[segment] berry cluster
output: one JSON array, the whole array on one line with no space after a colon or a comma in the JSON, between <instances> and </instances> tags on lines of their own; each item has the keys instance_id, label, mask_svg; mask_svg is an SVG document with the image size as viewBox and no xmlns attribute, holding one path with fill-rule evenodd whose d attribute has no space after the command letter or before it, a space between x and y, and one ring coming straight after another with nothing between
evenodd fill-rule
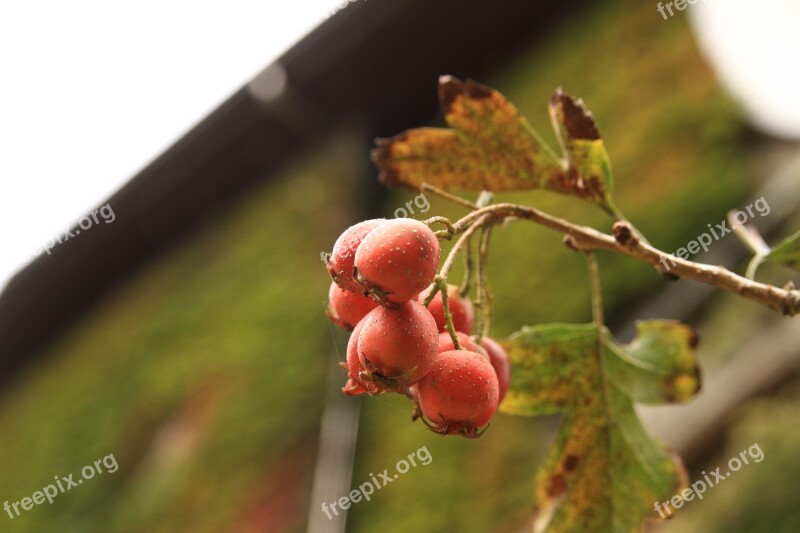
<instances>
[{"instance_id":1,"label":"berry cluster","mask_svg":"<svg viewBox=\"0 0 800 533\"><path fill-rule=\"evenodd\" d=\"M323 260L333 281L329 293L328 315L335 324L352 331L348 344L346 367L349 379L342 390L347 395L367 394L374 395L390 392L405 394L415 402L414 419L420 418L436 433L476 437L494 415L509 386L510 366L506 353L498 343L485 336L479 342L469 335L475 321L472 302L453 285L446 285L447 299L443 298L440 290L430 299L431 292L439 288L434 282L440 258L440 246L436 235L425 223L405 218L391 220L379 219L365 221L348 228L337 240L330 254L323 254ZM459 343L448 333L447 314L448 310Z\"/></svg>"}]
</instances>

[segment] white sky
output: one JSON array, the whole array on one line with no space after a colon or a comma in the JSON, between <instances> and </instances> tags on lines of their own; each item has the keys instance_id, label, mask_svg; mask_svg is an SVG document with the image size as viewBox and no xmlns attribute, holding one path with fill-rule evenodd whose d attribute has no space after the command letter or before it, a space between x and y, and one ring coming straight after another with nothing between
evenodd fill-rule
<instances>
[{"instance_id":1,"label":"white sky","mask_svg":"<svg viewBox=\"0 0 800 533\"><path fill-rule=\"evenodd\" d=\"M118 2L44 0L35 2L1 2L0 7L0 289L45 243L98 205L253 76L344 3L340 0L288 0L207 2L186 0Z\"/></svg>"},{"instance_id":2,"label":"white sky","mask_svg":"<svg viewBox=\"0 0 800 533\"><path fill-rule=\"evenodd\" d=\"M700 0L694 5L689 5L684 13L676 13L676 16L691 16L701 48L714 65L718 76L731 92L743 105L756 125L767 133L793 139L800 139L800 27L800 2L796 0Z\"/></svg>"}]
</instances>

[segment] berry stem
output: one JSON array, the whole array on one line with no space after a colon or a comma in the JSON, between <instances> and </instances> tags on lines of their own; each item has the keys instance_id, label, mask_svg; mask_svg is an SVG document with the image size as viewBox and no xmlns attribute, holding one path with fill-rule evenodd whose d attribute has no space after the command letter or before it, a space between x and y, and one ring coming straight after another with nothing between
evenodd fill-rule
<instances>
[{"instance_id":1,"label":"berry stem","mask_svg":"<svg viewBox=\"0 0 800 533\"><path fill-rule=\"evenodd\" d=\"M462 297L466 297L469 293L471 289L473 274L474 276L474 262L472 240L471 238L466 241L464 248L464 274L461 285L459 288L459 295Z\"/></svg>"},{"instance_id":2,"label":"berry stem","mask_svg":"<svg viewBox=\"0 0 800 533\"><path fill-rule=\"evenodd\" d=\"M441 216L436 216L429 219L422 221L425 225L430 226L437 223L444 225L446 229L444 230L435 231L435 235L440 239L450 240L456 233L455 229L453 225L448 218Z\"/></svg>"},{"instance_id":3,"label":"berry stem","mask_svg":"<svg viewBox=\"0 0 800 533\"><path fill-rule=\"evenodd\" d=\"M492 305L492 296L488 286L488 279L486 273L486 267L488 263L489 249L492 231L492 226L484 226L481 233L479 251L479 258L477 280L477 300L475 303L478 322L476 330L477 334L476 341L479 345L484 336L488 335L491 327Z\"/></svg>"},{"instance_id":4,"label":"berry stem","mask_svg":"<svg viewBox=\"0 0 800 533\"><path fill-rule=\"evenodd\" d=\"M437 275L435 283L438 285L441 292L442 303L445 320L445 326L453 341L454 345L454 349L461 351L462 347L458 338L449 306L449 297L447 287L447 279Z\"/></svg>"},{"instance_id":5,"label":"berry stem","mask_svg":"<svg viewBox=\"0 0 800 533\"><path fill-rule=\"evenodd\" d=\"M466 241L465 250L465 273L459 293L462 297L466 296L469 292L473 274L473 261L471 239ZM479 194L475 204L472 204L476 210L490 205L494 200L494 195L491 191L485 190ZM477 298L481 297L480 292ZM484 254L484 262L486 256ZM483 231L485 233L485 227Z\"/></svg>"},{"instance_id":6,"label":"berry stem","mask_svg":"<svg viewBox=\"0 0 800 533\"><path fill-rule=\"evenodd\" d=\"M426 297L423 303L424 307L428 308L431 302L439 291L440 289L439 285L438 284L434 282L432 288L430 292Z\"/></svg>"},{"instance_id":7,"label":"berry stem","mask_svg":"<svg viewBox=\"0 0 800 533\"><path fill-rule=\"evenodd\" d=\"M454 244L440 270L440 275L446 280L452 268L458 253L464 246L467 240L478 230L484 226L491 217L485 216L472 220L470 225L464 229L459 230L454 224L454 235L463 231L463 232L459 238Z\"/></svg>"},{"instance_id":8,"label":"berry stem","mask_svg":"<svg viewBox=\"0 0 800 533\"><path fill-rule=\"evenodd\" d=\"M447 291L447 279L453 266L458 253L470 239L475 232L483 227L489 217L476 218L471 225L464 230L462 234L453 246L443 264L435 281L437 288L431 291L431 295L426 298L426 306L435 294L436 290L440 290L442 294L442 298L443 310L445 318L446 328L450 334L456 349L461 349L457 336L449 306Z\"/></svg>"}]
</instances>

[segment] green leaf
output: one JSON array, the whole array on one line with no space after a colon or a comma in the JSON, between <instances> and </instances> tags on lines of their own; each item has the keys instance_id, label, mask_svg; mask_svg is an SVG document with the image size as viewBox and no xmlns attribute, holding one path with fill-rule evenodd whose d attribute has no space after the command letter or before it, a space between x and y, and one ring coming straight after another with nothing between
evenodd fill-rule
<instances>
[{"instance_id":1,"label":"green leaf","mask_svg":"<svg viewBox=\"0 0 800 533\"><path fill-rule=\"evenodd\" d=\"M620 345L609 335L604 340L607 349L606 370L609 380L636 402L653 404L689 401L698 391L700 384L699 368L694 351L698 341L696 333L689 327L673 321L665 320L658 320L637 323L637 338L628 345Z\"/></svg>"},{"instance_id":2,"label":"green leaf","mask_svg":"<svg viewBox=\"0 0 800 533\"><path fill-rule=\"evenodd\" d=\"M571 401L575 387L574 379L582 377L575 374L586 354L595 349L597 342L597 331L594 325L549 324L535 327L525 327L504 343L512 366L511 384L500 409L507 414L535 416L559 412Z\"/></svg>"},{"instance_id":3,"label":"green leaf","mask_svg":"<svg viewBox=\"0 0 800 533\"><path fill-rule=\"evenodd\" d=\"M563 412L561 426L550 455L538 474L536 485L535 531L639 531L644 518L655 515L654 503L672 498L687 482L681 463L645 431L634 410L634 401L658 402L687 400L699 389L699 377L694 351L696 336L690 328L671 320L637 323L638 337L628 345L619 345L604 328L600 330L594 325L574 325L558 324L524 328L504 343L512 363L511 387L500 409L509 414L531 415Z\"/></svg>"},{"instance_id":4,"label":"green leaf","mask_svg":"<svg viewBox=\"0 0 800 533\"><path fill-rule=\"evenodd\" d=\"M800 270L800 231L786 239L772 249L770 253L766 255L764 259L772 262L782 264L789 267Z\"/></svg>"},{"instance_id":5,"label":"green leaf","mask_svg":"<svg viewBox=\"0 0 800 533\"><path fill-rule=\"evenodd\" d=\"M607 154L590 113L580 104L574 103L571 97L558 90L551 102L551 113L566 156L559 158L540 138L514 106L495 90L470 80L465 82L450 76L440 78L439 95L445 120L451 129L433 128L412 129L388 139L379 139L371 156L380 170L380 180L386 184L419 189L424 182L444 189L458 188L473 191L487 190L496 191L535 189L546 189L579 197L608 208L610 204L611 172Z\"/></svg>"}]
</instances>

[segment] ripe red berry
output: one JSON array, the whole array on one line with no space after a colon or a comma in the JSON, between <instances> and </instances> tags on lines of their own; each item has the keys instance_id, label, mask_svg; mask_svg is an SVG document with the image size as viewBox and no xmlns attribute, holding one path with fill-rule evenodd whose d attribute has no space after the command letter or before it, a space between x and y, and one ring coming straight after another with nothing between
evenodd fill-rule
<instances>
[{"instance_id":1,"label":"ripe red berry","mask_svg":"<svg viewBox=\"0 0 800 533\"><path fill-rule=\"evenodd\" d=\"M373 393L377 392L375 386L370 383L365 383L360 377L364 369L359 360L357 348L359 335L365 321L361 320L354 328L347 345L347 361L346 366L348 373L348 380L342 390L344 394L350 396L368 393Z\"/></svg>"},{"instance_id":2,"label":"ripe red berry","mask_svg":"<svg viewBox=\"0 0 800 533\"><path fill-rule=\"evenodd\" d=\"M432 316L423 306L413 299L400 305L397 309L382 307L376 308L366 316L358 341L359 360L366 371L367 375L362 381L371 381L381 391L405 392L410 385L420 380L430 369L437 355L438 331Z\"/></svg>"},{"instance_id":3,"label":"ripe red berry","mask_svg":"<svg viewBox=\"0 0 800 533\"><path fill-rule=\"evenodd\" d=\"M474 308L469 298L459 296L459 288L454 285L448 285L448 303L453 320L454 328L458 331L469 333L472 329L474 321ZM441 291L439 291L427 307L435 319L440 331L446 331L446 323L444 313ZM430 287L418 296L418 300L423 303L433 288Z\"/></svg>"},{"instance_id":4,"label":"ripe red berry","mask_svg":"<svg viewBox=\"0 0 800 533\"><path fill-rule=\"evenodd\" d=\"M370 292L375 299L383 304L396 305L415 298L425 288L434 280L440 257L440 246L434 232L423 223L412 219L403 218L387 221L367 234L355 254L355 268L357 272L357 281L363 290Z\"/></svg>"},{"instance_id":5,"label":"ripe red berry","mask_svg":"<svg viewBox=\"0 0 800 533\"><path fill-rule=\"evenodd\" d=\"M383 219L373 219L358 223L345 230L336 241L331 254L323 254L323 258L332 280L345 290L356 292L362 292L353 278L354 259L358 248L365 237L374 229L387 220Z\"/></svg>"},{"instance_id":6,"label":"ripe red berry","mask_svg":"<svg viewBox=\"0 0 800 533\"><path fill-rule=\"evenodd\" d=\"M488 355L489 360L497 375L499 387L499 400L501 403L509 388L511 375L511 366L506 352L500 344L488 337L484 337L481 342L481 345L485 350Z\"/></svg>"},{"instance_id":7,"label":"ripe red berry","mask_svg":"<svg viewBox=\"0 0 800 533\"><path fill-rule=\"evenodd\" d=\"M499 387L496 374L488 359L477 353L463 350L453 350L439 354L431 370L418 384L421 413L428 419L428 425L434 432L442 434L458 434L468 437L476 437L480 435L479 428L489 422L497 410L499 401Z\"/></svg>"},{"instance_id":8,"label":"ripe red berry","mask_svg":"<svg viewBox=\"0 0 800 533\"><path fill-rule=\"evenodd\" d=\"M329 291L329 301L327 309L327 313L329 317L334 323L343 328L349 330L353 329L358 322L378 305L375 301L361 293L356 293L341 289L336 283L331 283Z\"/></svg>"},{"instance_id":9,"label":"ripe red berry","mask_svg":"<svg viewBox=\"0 0 800 533\"><path fill-rule=\"evenodd\" d=\"M472 338L465 333L458 331L457 336L461 345L464 350L475 352L487 358L489 357L486 351L483 347L476 344ZM439 353L456 349L451 336L448 332L443 332L439 334L438 349Z\"/></svg>"}]
</instances>

